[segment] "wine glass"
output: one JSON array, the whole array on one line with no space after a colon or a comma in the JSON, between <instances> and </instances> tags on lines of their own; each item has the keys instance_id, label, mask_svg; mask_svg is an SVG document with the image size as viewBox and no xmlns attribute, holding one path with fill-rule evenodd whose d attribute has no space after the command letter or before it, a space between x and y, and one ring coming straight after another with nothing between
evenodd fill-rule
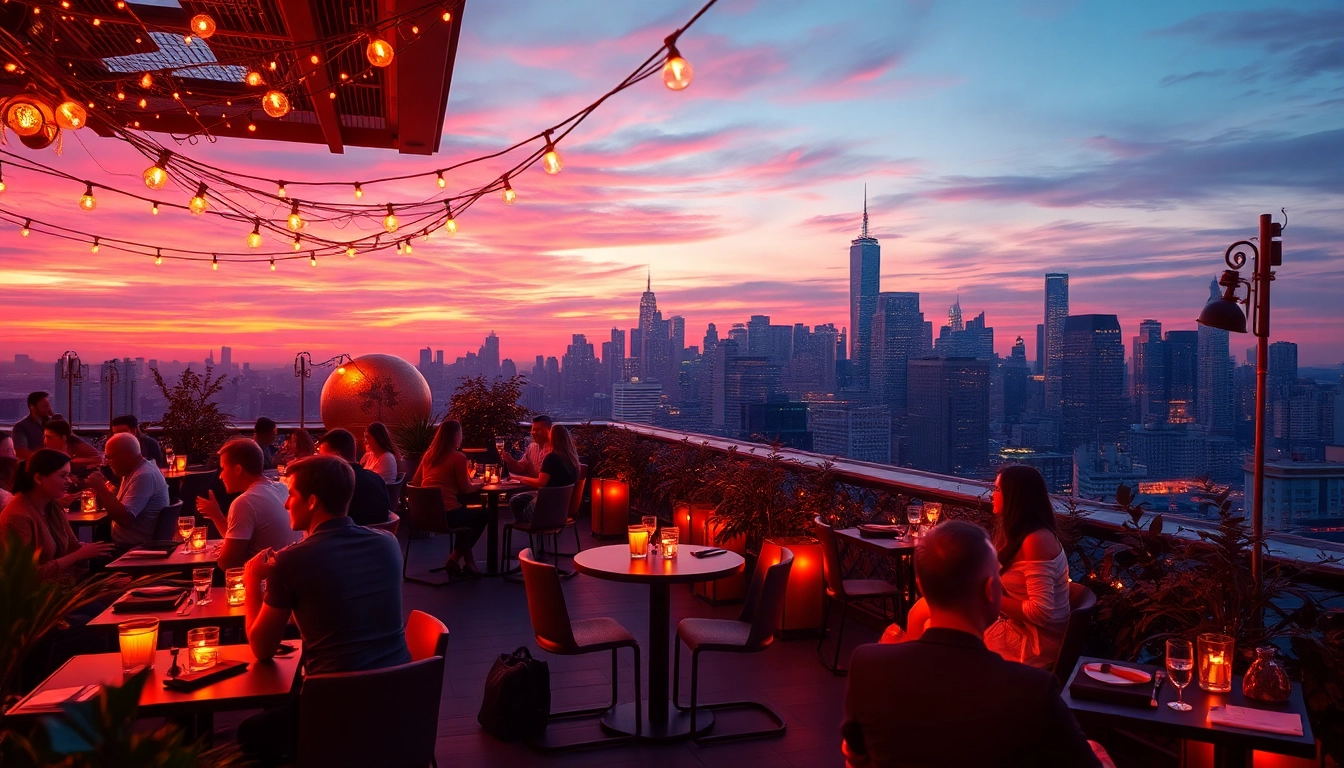
<instances>
[{"instance_id":1,"label":"wine glass","mask_svg":"<svg viewBox=\"0 0 1344 768\"><path fill-rule=\"evenodd\" d=\"M506 442L504 437L499 437L497 436L494 441L497 452L501 459L504 455Z\"/></svg>"},{"instance_id":2,"label":"wine glass","mask_svg":"<svg viewBox=\"0 0 1344 768\"><path fill-rule=\"evenodd\" d=\"M175 454L173 448L165 448L165 460L169 474L171 473L175 466Z\"/></svg>"},{"instance_id":3,"label":"wine glass","mask_svg":"<svg viewBox=\"0 0 1344 768\"><path fill-rule=\"evenodd\" d=\"M1168 639L1166 643L1166 668L1171 681L1178 691L1178 700L1174 702L1168 702L1168 706L1174 710L1184 712L1191 711L1192 705L1183 702L1183 689L1190 684L1192 678L1194 665L1194 650L1191 642L1183 639Z\"/></svg>"},{"instance_id":4,"label":"wine glass","mask_svg":"<svg viewBox=\"0 0 1344 768\"><path fill-rule=\"evenodd\" d=\"M924 512L922 503L913 500L906 508L907 520L911 528L911 534L917 536L920 524L923 518Z\"/></svg>"},{"instance_id":5,"label":"wine glass","mask_svg":"<svg viewBox=\"0 0 1344 768\"><path fill-rule=\"evenodd\" d=\"M178 534L182 538L184 550L189 547L190 540L195 528L195 516L185 515L179 517L177 523Z\"/></svg>"},{"instance_id":6,"label":"wine glass","mask_svg":"<svg viewBox=\"0 0 1344 768\"><path fill-rule=\"evenodd\" d=\"M467 466L467 472L470 479L474 479L477 471L477 466L475 461L468 461Z\"/></svg>"}]
</instances>

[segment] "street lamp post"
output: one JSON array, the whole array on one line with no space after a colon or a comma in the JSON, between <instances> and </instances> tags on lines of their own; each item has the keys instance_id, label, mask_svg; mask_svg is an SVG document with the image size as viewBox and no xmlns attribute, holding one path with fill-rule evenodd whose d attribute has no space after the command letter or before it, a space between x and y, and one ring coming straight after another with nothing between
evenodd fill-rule
<instances>
[{"instance_id":1,"label":"street lamp post","mask_svg":"<svg viewBox=\"0 0 1344 768\"><path fill-rule=\"evenodd\" d=\"M87 365L82 364L77 353L73 351L66 351L60 359L60 378L67 383L67 407L70 411L69 418L71 425L75 423L76 417L73 398L73 389L77 381L82 381L88 369Z\"/></svg>"},{"instance_id":2,"label":"street lamp post","mask_svg":"<svg viewBox=\"0 0 1344 768\"><path fill-rule=\"evenodd\" d=\"M111 427L111 423L115 416L115 387L119 380L119 373L116 359L112 359L104 362L103 366L102 377L103 382L107 384L107 394L109 421L109 430Z\"/></svg>"},{"instance_id":3,"label":"street lamp post","mask_svg":"<svg viewBox=\"0 0 1344 768\"><path fill-rule=\"evenodd\" d=\"M311 354L305 351L296 355L294 366L294 376L300 378L300 410L299 425L301 430L305 428L306 379L310 378L313 369L333 366L337 366L337 373L343 374L347 363L353 364L353 358L348 354L343 353L318 363L313 363Z\"/></svg>"},{"instance_id":4,"label":"street lamp post","mask_svg":"<svg viewBox=\"0 0 1344 768\"><path fill-rule=\"evenodd\" d=\"M1247 314L1252 318L1250 330L1257 338L1255 437L1253 460L1252 517L1253 550L1251 556L1252 577L1258 591L1262 584L1263 562L1264 473L1265 469L1267 389L1270 325L1270 288L1275 277L1273 268L1282 265L1282 233L1286 223L1286 211L1284 225L1272 222L1272 213L1259 216L1259 245L1245 240L1234 243L1225 250L1225 261L1228 267L1219 280L1225 295L1208 303L1196 321L1202 325L1238 333L1247 333ZM1246 264L1248 252L1251 259L1251 275L1249 280L1242 278L1239 271ZM1247 288L1245 299L1236 294L1241 285ZM1243 313L1240 305L1244 305L1247 311Z\"/></svg>"}]
</instances>

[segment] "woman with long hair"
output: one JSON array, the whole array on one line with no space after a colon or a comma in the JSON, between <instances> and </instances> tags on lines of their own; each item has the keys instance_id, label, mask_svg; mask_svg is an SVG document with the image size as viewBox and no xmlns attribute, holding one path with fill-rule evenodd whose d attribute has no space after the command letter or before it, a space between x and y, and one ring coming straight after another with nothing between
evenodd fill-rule
<instances>
[{"instance_id":1,"label":"woman with long hair","mask_svg":"<svg viewBox=\"0 0 1344 768\"><path fill-rule=\"evenodd\" d=\"M449 526L469 527L471 533L457 536L454 550L445 564L445 569L450 576L461 576L464 571L476 578L480 573L471 550L484 531L487 522L485 509L471 509L466 506L466 497L480 490L482 483L472 481L468 476L466 455L460 450L463 437L461 425L457 420L447 419L440 424L411 482L412 486L435 487L442 493Z\"/></svg>"},{"instance_id":2,"label":"woman with long hair","mask_svg":"<svg viewBox=\"0 0 1344 768\"><path fill-rule=\"evenodd\" d=\"M81 543L75 535L58 500L63 497L71 475L71 458L60 451L43 448L33 453L28 460L19 465L14 482L14 496L0 513L0 546L4 546L12 537L35 548L38 556L38 571L43 579L54 581L73 581L78 575L76 566L94 558L110 554L114 546L110 543Z\"/></svg>"},{"instance_id":3,"label":"woman with long hair","mask_svg":"<svg viewBox=\"0 0 1344 768\"><path fill-rule=\"evenodd\" d=\"M1023 465L1003 467L996 478L992 494L993 511L996 519L994 541L1000 563L1003 588L1000 619L985 631L984 640L987 647L1009 660L1047 669L1053 667L1070 614L1067 558L1057 533L1055 514L1044 479L1036 468ZM922 635L929 615L927 607L921 599L908 613L906 633L899 640L913 640Z\"/></svg>"},{"instance_id":4,"label":"woman with long hair","mask_svg":"<svg viewBox=\"0 0 1344 768\"><path fill-rule=\"evenodd\" d=\"M364 468L378 475L386 482L394 482L397 476L400 457L398 450L388 428L382 422L373 422L367 426L364 433L365 451L360 463Z\"/></svg>"},{"instance_id":5,"label":"woman with long hair","mask_svg":"<svg viewBox=\"0 0 1344 768\"><path fill-rule=\"evenodd\" d=\"M300 429L290 432L276 457L276 463L286 463L317 454L315 443L309 432L305 429Z\"/></svg>"},{"instance_id":6,"label":"woman with long hair","mask_svg":"<svg viewBox=\"0 0 1344 768\"><path fill-rule=\"evenodd\" d=\"M578 478L579 458L576 446L568 429L561 425L552 425L549 432L550 442L550 451L543 460L537 477L515 476L522 484L535 488L552 487L561 487L575 484ZM535 494L530 493L523 496L524 501L512 507L516 521L525 523L530 521L535 507Z\"/></svg>"}]
</instances>

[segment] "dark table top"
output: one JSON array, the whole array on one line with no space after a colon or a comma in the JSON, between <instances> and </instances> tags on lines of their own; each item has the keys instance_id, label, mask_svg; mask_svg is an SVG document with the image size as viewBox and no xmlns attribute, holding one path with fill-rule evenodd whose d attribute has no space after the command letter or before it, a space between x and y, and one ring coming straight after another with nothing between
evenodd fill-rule
<instances>
[{"instance_id":1,"label":"dark table top","mask_svg":"<svg viewBox=\"0 0 1344 768\"><path fill-rule=\"evenodd\" d=\"M631 558L629 544L621 544L585 549L574 556L574 564L577 571L595 577L615 581L639 583L688 583L715 580L738 573L745 567L745 560L741 555L728 551L720 555L704 558L692 557L690 552L713 548L679 543L678 557L669 559L661 557Z\"/></svg>"},{"instance_id":2,"label":"dark table top","mask_svg":"<svg viewBox=\"0 0 1344 768\"><path fill-rule=\"evenodd\" d=\"M1188 712L1178 712L1165 705L1178 697L1175 687L1167 680L1160 689L1158 708L1126 706L1072 698L1068 688L1085 663L1109 661L1101 658L1083 657L1079 661L1064 688L1063 697L1070 710L1132 729L1238 748L1304 757L1316 757L1316 746L1299 683L1294 684L1290 700L1281 706L1266 705L1246 699L1241 693L1242 677L1234 677L1231 693L1226 694L1207 693L1200 688L1196 679L1185 689L1183 700L1194 708ZM1213 725L1207 721L1210 707L1224 704L1300 714L1303 725L1303 736L1294 736ZM1154 673L1162 667L1124 662L1112 662ZM1151 691L1151 684L1145 684L1145 689Z\"/></svg>"},{"instance_id":3,"label":"dark table top","mask_svg":"<svg viewBox=\"0 0 1344 768\"><path fill-rule=\"evenodd\" d=\"M192 692L178 692L165 689L162 683L172 662L168 650L157 651L155 665L141 695L139 715L148 717L165 715L260 708L282 703L289 697L297 679L301 654L301 641L290 640L297 650L269 661L256 661L248 645L224 645L219 647L219 661L236 660L249 662L249 668L242 674L219 681ZM80 687L92 684L119 684L124 680L119 652L76 656L70 659L32 692L7 712L7 716L24 716L52 714L48 708L26 708L27 700L38 692L57 688ZM179 665L186 665L186 656L179 653Z\"/></svg>"},{"instance_id":4,"label":"dark table top","mask_svg":"<svg viewBox=\"0 0 1344 768\"><path fill-rule=\"evenodd\" d=\"M204 550L200 553L183 552L181 545L167 557L139 556L123 555L106 566L110 570L180 570L192 567L214 566L217 562L223 543L222 539L207 540Z\"/></svg>"},{"instance_id":5,"label":"dark table top","mask_svg":"<svg viewBox=\"0 0 1344 768\"><path fill-rule=\"evenodd\" d=\"M95 524L107 518L108 513L102 509L92 513L69 511L66 512L67 519L72 526L87 525Z\"/></svg>"},{"instance_id":6,"label":"dark table top","mask_svg":"<svg viewBox=\"0 0 1344 768\"><path fill-rule=\"evenodd\" d=\"M836 529L835 534L857 544L894 553L902 553L913 552L917 544L916 540L908 536L900 538L864 538L856 527L845 529Z\"/></svg>"},{"instance_id":7,"label":"dark table top","mask_svg":"<svg viewBox=\"0 0 1344 768\"><path fill-rule=\"evenodd\" d=\"M212 587L210 591L211 602L206 605L194 605L186 615L178 615L176 609L155 612L115 613L110 606L87 624L91 627L113 627L128 620L145 617L159 619L161 630L192 626L202 626L214 624L234 625L241 626L245 621L245 609L243 605L229 606L225 597L225 589L221 587Z\"/></svg>"}]
</instances>

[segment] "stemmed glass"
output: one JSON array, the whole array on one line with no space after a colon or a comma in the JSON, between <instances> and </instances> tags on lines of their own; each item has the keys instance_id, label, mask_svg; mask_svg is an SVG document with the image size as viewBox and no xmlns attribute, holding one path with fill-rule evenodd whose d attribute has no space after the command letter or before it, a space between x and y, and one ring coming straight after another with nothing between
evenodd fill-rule
<instances>
[{"instance_id":1,"label":"stemmed glass","mask_svg":"<svg viewBox=\"0 0 1344 768\"><path fill-rule=\"evenodd\" d=\"M1191 711L1192 705L1183 702L1183 689L1190 684L1192 678L1194 665L1194 650L1191 642L1183 639L1168 639L1166 643L1166 666L1169 678L1178 691L1178 700L1174 702L1168 702L1168 706L1174 710L1184 712Z\"/></svg>"},{"instance_id":2,"label":"stemmed glass","mask_svg":"<svg viewBox=\"0 0 1344 768\"><path fill-rule=\"evenodd\" d=\"M467 472L470 479L474 479L477 471L477 466L475 461L471 461L469 460L467 464Z\"/></svg>"},{"instance_id":3,"label":"stemmed glass","mask_svg":"<svg viewBox=\"0 0 1344 768\"><path fill-rule=\"evenodd\" d=\"M923 519L924 511L922 503L913 501L906 506L907 520L911 527L910 530L912 536L918 536L919 526Z\"/></svg>"},{"instance_id":4,"label":"stemmed glass","mask_svg":"<svg viewBox=\"0 0 1344 768\"><path fill-rule=\"evenodd\" d=\"M505 438L496 436L495 441L495 447L502 463L505 450L506 442Z\"/></svg>"},{"instance_id":5,"label":"stemmed glass","mask_svg":"<svg viewBox=\"0 0 1344 768\"><path fill-rule=\"evenodd\" d=\"M179 535L182 539L184 552L190 548L190 541L195 528L195 516L184 515L178 518L177 526Z\"/></svg>"}]
</instances>

